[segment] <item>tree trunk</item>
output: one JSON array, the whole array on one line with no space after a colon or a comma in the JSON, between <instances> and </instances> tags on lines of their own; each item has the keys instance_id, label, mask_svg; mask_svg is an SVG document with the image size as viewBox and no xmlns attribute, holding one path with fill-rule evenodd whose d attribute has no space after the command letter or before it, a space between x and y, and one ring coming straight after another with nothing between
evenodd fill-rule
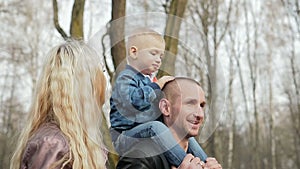
<instances>
[{"instance_id":1,"label":"tree trunk","mask_svg":"<svg viewBox=\"0 0 300 169\"><path fill-rule=\"evenodd\" d=\"M183 17L185 9L187 4L187 0L172 0L167 21L165 30L165 34L166 50L164 59L163 59L161 67L159 72L158 73L157 77L160 77L166 75L174 75L175 73L175 65L176 57L178 49L178 42L179 34L181 23L181 18Z\"/></svg>"},{"instance_id":2,"label":"tree trunk","mask_svg":"<svg viewBox=\"0 0 300 169\"><path fill-rule=\"evenodd\" d=\"M126 13L126 0L112 0L112 19L110 23L109 33L110 37L111 50L111 54L114 66L117 74L122 70L125 68L126 62L126 58L125 37L124 33L125 29L125 21L124 17ZM112 80L113 82L113 77Z\"/></svg>"},{"instance_id":3,"label":"tree trunk","mask_svg":"<svg viewBox=\"0 0 300 169\"><path fill-rule=\"evenodd\" d=\"M107 169L115 169L119 158L112 144L112 140L111 138L110 131L107 124L107 120L103 112L102 115L103 122L100 129L102 131L103 139L104 143L109 151L108 153L108 157L107 166L106 164Z\"/></svg>"},{"instance_id":4,"label":"tree trunk","mask_svg":"<svg viewBox=\"0 0 300 169\"><path fill-rule=\"evenodd\" d=\"M269 116L270 140L271 159L271 163L272 169L276 169L276 139L274 125L274 119L275 113L273 109L274 105L273 104L273 88L272 84L273 82L272 57L272 53L273 52L269 51L268 60L269 65L268 67L269 85L268 83L269 89ZM270 46L269 49L271 49Z\"/></svg>"},{"instance_id":5,"label":"tree trunk","mask_svg":"<svg viewBox=\"0 0 300 169\"><path fill-rule=\"evenodd\" d=\"M258 32L257 24L255 20L253 20L254 37L254 52L252 56L250 52L251 47L250 43L251 43L249 26L250 28L251 24L250 22L249 24L248 15L248 9L246 3L249 1L245 1L244 4L245 13L246 25L246 30L247 38L246 36L247 46L247 60L250 71L250 78L252 85L252 89L253 107L254 123L252 128L254 129L252 135L253 133L253 138L252 142L253 142L252 146L253 160L254 168L258 169L260 168L260 164L261 158L260 160L259 137L259 120L257 108L256 87L257 84L256 79L257 63L256 59L257 55L256 54L256 50L258 46L257 42ZM255 16L252 9L250 4L250 9L249 11L252 16L252 18L255 18Z\"/></svg>"},{"instance_id":6,"label":"tree trunk","mask_svg":"<svg viewBox=\"0 0 300 169\"><path fill-rule=\"evenodd\" d=\"M235 138L234 140L235 126L235 113L233 97L233 93L234 87L233 88L234 72L234 66L233 62L235 57L236 59L236 53L234 49L235 43L235 42L232 35L232 30L229 30L229 35L231 43L230 51L232 56L228 59L230 59L229 72L229 93L228 91L229 105L228 110L230 126L229 126L228 153L228 158L227 163L228 163L226 168L232 169L233 167L233 160L234 148L234 144Z\"/></svg>"},{"instance_id":7,"label":"tree trunk","mask_svg":"<svg viewBox=\"0 0 300 169\"><path fill-rule=\"evenodd\" d=\"M65 32L61 27L59 23L58 16L58 10L57 1L55 0L53 0L53 12L54 16L53 19L54 25L57 30L65 40L66 38L67 40L68 36Z\"/></svg>"},{"instance_id":8,"label":"tree trunk","mask_svg":"<svg viewBox=\"0 0 300 169\"><path fill-rule=\"evenodd\" d=\"M85 0L75 0L73 5L71 21L70 26L70 36L75 39L84 39L83 22L84 8L85 4ZM55 0L53 0L53 10L54 18L53 16L54 25L57 30L61 35L64 39L68 39L69 37L61 27L59 23L58 14L58 10L57 1Z\"/></svg>"},{"instance_id":9,"label":"tree trunk","mask_svg":"<svg viewBox=\"0 0 300 169\"><path fill-rule=\"evenodd\" d=\"M293 135L294 142L294 146L296 157L295 161L298 168L300 168L300 138L299 140L300 134L300 94L298 85L297 80L300 77L297 77L297 71L298 71L295 65L296 60L296 56L294 50L296 49L293 49L292 55L290 59L290 61L292 72L292 78L294 90L294 96L293 100L290 100L290 105L295 108L290 109L293 111L294 109L294 113L291 113L294 115L294 119L290 120L294 123L292 125L295 131Z\"/></svg>"},{"instance_id":10,"label":"tree trunk","mask_svg":"<svg viewBox=\"0 0 300 169\"><path fill-rule=\"evenodd\" d=\"M75 38L76 39L84 39L83 22L83 16L84 12L85 0L75 0L74 5L73 3L72 15L70 27L70 33L71 37Z\"/></svg>"},{"instance_id":11,"label":"tree trunk","mask_svg":"<svg viewBox=\"0 0 300 169\"><path fill-rule=\"evenodd\" d=\"M124 29L125 27L125 21L124 17L126 13L126 0L112 0L112 14L111 12L112 18L110 24L109 32L111 49L111 54L115 70L116 75L115 76L122 70L123 70L126 64L126 54ZM107 124L105 122L105 125L101 126L101 127L105 133L104 136L104 142L110 151L108 155L108 161L109 165L107 166L109 169L113 169L117 166L118 156L114 149ZM111 81L113 84L114 79L115 78L111 77ZM103 114L103 118L105 119L105 117Z\"/></svg>"},{"instance_id":12,"label":"tree trunk","mask_svg":"<svg viewBox=\"0 0 300 169\"><path fill-rule=\"evenodd\" d=\"M232 169L233 156L234 142L234 131L235 127L234 114L233 103L232 86L232 82L231 85L229 87L229 96L230 102L228 111L229 115L229 120L230 124L228 138L229 136L228 147L228 167L226 167ZM232 78L232 75L231 76Z\"/></svg>"}]
</instances>

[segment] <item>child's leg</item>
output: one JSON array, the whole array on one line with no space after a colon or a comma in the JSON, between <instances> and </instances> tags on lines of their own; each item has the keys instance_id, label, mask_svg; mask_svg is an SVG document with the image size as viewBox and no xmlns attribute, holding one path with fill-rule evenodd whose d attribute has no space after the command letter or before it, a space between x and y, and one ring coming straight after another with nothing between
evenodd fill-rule
<instances>
[{"instance_id":1,"label":"child's leg","mask_svg":"<svg viewBox=\"0 0 300 169\"><path fill-rule=\"evenodd\" d=\"M137 126L129 130L125 131L121 134L120 135L118 139L119 145L119 149L125 150L126 149L128 150L132 146L137 143L137 138L148 138L155 142L162 150L161 153L164 153L165 157L167 158L168 162L177 167L180 165L186 155L186 152L181 148L173 137L172 133L170 131L167 126L166 126L162 123L158 121L152 121Z\"/></svg>"},{"instance_id":2,"label":"child's leg","mask_svg":"<svg viewBox=\"0 0 300 169\"><path fill-rule=\"evenodd\" d=\"M202 162L203 161L205 162L207 157L206 153L204 151L201 147L199 143L196 141L194 137L190 137L192 138L189 138L189 148L192 152L194 155L195 156L200 158Z\"/></svg>"}]
</instances>

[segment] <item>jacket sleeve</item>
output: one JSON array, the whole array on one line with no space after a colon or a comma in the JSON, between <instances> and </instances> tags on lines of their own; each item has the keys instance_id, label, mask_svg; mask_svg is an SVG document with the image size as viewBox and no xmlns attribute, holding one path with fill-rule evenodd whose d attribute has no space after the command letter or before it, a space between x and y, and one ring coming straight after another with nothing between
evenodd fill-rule
<instances>
[{"instance_id":1,"label":"jacket sleeve","mask_svg":"<svg viewBox=\"0 0 300 169\"><path fill-rule=\"evenodd\" d=\"M118 79L120 84L116 90L121 93L118 93L125 102L129 101L132 106L136 109L142 111L151 107L151 103L156 99L158 99L157 94L161 93L160 88L156 83L150 83L143 86L140 86L139 82L134 81L131 76L128 76L124 75Z\"/></svg>"},{"instance_id":2,"label":"jacket sleeve","mask_svg":"<svg viewBox=\"0 0 300 169\"><path fill-rule=\"evenodd\" d=\"M47 169L53 164L58 161L69 151L68 146L64 138L57 135L53 135L55 136L47 136L39 138L35 140L30 141L27 145L23 154L23 157L21 163L21 169ZM60 168L60 166L59 166L55 168ZM64 167L67 168L69 167Z\"/></svg>"}]
</instances>

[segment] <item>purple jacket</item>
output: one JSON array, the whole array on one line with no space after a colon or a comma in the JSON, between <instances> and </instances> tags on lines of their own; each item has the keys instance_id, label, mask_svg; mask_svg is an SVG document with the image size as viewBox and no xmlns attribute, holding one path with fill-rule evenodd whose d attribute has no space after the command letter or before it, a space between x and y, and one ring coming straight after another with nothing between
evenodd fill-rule
<instances>
[{"instance_id":1,"label":"purple jacket","mask_svg":"<svg viewBox=\"0 0 300 169\"><path fill-rule=\"evenodd\" d=\"M21 163L21 169L48 169L51 165L59 160L66 154L69 152L69 146L67 140L63 134L60 130L54 123L48 123L41 126L36 132L29 140L24 151ZM64 169L70 169L73 167L69 163ZM62 167L58 166L57 169Z\"/></svg>"}]
</instances>

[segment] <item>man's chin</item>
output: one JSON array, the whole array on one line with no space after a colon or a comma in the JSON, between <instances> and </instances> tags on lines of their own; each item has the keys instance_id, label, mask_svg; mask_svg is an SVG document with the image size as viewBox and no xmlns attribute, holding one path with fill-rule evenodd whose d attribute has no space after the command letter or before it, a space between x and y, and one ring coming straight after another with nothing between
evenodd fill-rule
<instances>
[{"instance_id":1,"label":"man's chin","mask_svg":"<svg viewBox=\"0 0 300 169\"><path fill-rule=\"evenodd\" d=\"M198 136L198 132L197 134L190 134L190 137L194 137Z\"/></svg>"},{"instance_id":2,"label":"man's chin","mask_svg":"<svg viewBox=\"0 0 300 169\"><path fill-rule=\"evenodd\" d=\"M190 130L188 135L191 137L193 137L198 136L199 132L199 130L194 130L192 129Z\"/></svg>"}]
</instances>

